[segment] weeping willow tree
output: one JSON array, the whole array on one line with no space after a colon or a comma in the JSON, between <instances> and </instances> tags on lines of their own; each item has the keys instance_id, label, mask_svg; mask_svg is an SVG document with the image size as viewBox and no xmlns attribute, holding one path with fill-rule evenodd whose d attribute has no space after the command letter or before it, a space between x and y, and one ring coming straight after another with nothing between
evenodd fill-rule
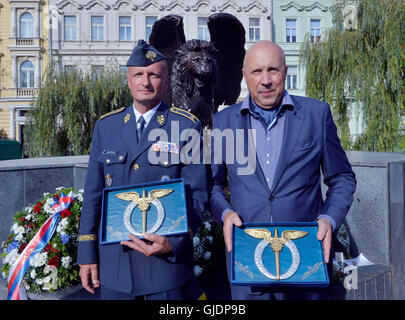
<instances>
[{"instance_id":1,"label":"weeping willow tree","mask_svg":"<svg viewBox=\"0 0 405 320\"><path fill-rule=\"evenodd\" d=\"M327 31L323 43L311 43L308 38L301 48L300 65L306 69L306 95L315 98L327 101L331 106L343 145L346 149L376 151L403 151L405 147L404 139L405 79L405 0L361 0L351 2L356 4L358 12L358 28L354 30L345 30L344 25L345 14L343 9L349 2L339 1L333 16L334 27ZM358 110L362 122L363 132L355 138L351 138L349 130L350 108L354 108Z\"/></svg>"},{"instance_id":2,"label":"weeping willow tree","mask_svg":"<svg viewBox=\"0 0 405 320\"><path fill-rule=\"evenodd\" d=\"M94 125L100 116L110 111L130 104L132 100L130 92L125 82L126 74L115 70L107 70L98 74L79 71L59 72L52 70L47 74L45 82L40 90L34 107L27 116L29 120L24 131L26 141L24 145L25 152L30 157L78 155L88 154Z\"/></svg>"}]
</instances>

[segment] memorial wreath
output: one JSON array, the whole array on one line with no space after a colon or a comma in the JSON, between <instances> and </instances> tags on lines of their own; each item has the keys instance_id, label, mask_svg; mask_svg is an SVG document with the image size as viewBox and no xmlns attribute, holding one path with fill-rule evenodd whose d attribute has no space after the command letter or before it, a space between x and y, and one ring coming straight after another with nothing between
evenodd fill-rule
<instances>
[{"instance_id":1,"label":"memorial wreath","mask_svg":"<svg viewBox=\"0 0 405 320\"><path fill-rule=\"evenodd\" d=\"M24 299L25 291L29 293L54 292L60 289L70 287L80 282L79 271L79 266L75 264L77 256L78 232L83 196L81 191L77 192L71 188L56 188L55 193L44 193L43 197L33 205L15 214L8 238L2 245L2 274L9 284L8 299Z\"/></svg>"}]
</instances>

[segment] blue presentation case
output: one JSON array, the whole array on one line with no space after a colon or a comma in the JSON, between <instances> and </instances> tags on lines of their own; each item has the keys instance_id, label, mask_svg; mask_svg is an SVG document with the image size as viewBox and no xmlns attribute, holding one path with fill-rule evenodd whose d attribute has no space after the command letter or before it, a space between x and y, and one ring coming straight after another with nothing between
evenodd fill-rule
<instances>
[{"instance_id":1,"label":"blue presentation case","mask_svg":"<svg viewBox=\"0 0 405 320\"><path fill-rule=\"evenodd\" d=\"M306 222L308 223L246 223L241 227L233 226L233 248L231 252L231 283L234 285L244 285L260 287L273 286L320 287L324 287L329 285L329 278L326 265L324 259L323 247L322 242L317 239L318 223ZM276 228L278 235L281 239L284 231L301 231L307 234L296 239L288 239L284 241L281 251L278 252L279 268L278 276L277 278L276 257L276 253L272 250L271 245L274 241ZM250 235L245 231L249 229L259 229L260 237ZM286 232L284 239L292 232ZM266 238L259 238L266 234Z\"/></svg>"},{"instance_id":2,"label":"blue presentation case","mask_svg":"<svg viewBox=\"0 0 405 320\"><path fill-rule=\"evenodd\" d=\"M136 192L142 197L144 193L147 197L152 190L170 189L174 191L158 199L161 204L158 205L151 203L147 212L146 227L146 233L153 233L165 236L188 233L188 225L184 183L183 179L173 179L171 180L153 182L141 184L107 188L103 189L102 202L102 208L101 225L99 237L101 244L117 243L123 240L129 240L128 234L133 234L139 238L143 238L142 233L143 220L139 205L134 206L131 201L119 199L116 195L129 192ZM124 221L125 212L129 217L129 222L133 229L142 234L135 234L127 228ZM164 209L164 217L162 221L158 206ZM159 217L162 222L157 224ZM156 231L149 232L157 227L158 227Z\"/></svg>"}]
</instances>

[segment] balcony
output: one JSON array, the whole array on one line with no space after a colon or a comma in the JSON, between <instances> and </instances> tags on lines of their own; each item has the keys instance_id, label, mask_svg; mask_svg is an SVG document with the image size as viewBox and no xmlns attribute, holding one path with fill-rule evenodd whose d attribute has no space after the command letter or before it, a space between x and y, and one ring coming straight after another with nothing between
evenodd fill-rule
<instances>
[{"instance_id":1,"label":"balcony","mask_svg":"<svg viewBox=\"0 0 405 320\"><path fill-rule=\"evenodd\" d=\"M11 45L8 49L12 51L15 50L20 50L25 48L36 49L40 49L44 44L44 39L40 38L11 38Z\"/></svg>"},{"instance_id":2,"label":"balcony","mask_svg":"<svg viewBox=\"0 0 405 320\"><path fill-rule=\"evenodd\" d=\"M19 97L32 97L37 95L38 91L38 89L32 88L20 88L16 90L16 96Z\"/></svg>"},{"instance_id":3,"label":"balcony","mask_svg":"<svg viewBox=\"0 0 405 320\"><path fill-rule=\"evenodd\" d=\"M15 39L16 41L16 46L33 46L34 44L34 39L32 38L19 38Z\"/></svg>"},{"instance_id":4,"label":"balcony","mask_svg":"<svg viewBox=\"0 0 405 320\"><path fill-rule=\"evenodd\" d=\"M0 100L4 101L8 101L25 100L23 101L31 100L35 100L39 92L39 88L4 88L0 90L1 94L0 95Z\"/></svg>"}]
</instances>

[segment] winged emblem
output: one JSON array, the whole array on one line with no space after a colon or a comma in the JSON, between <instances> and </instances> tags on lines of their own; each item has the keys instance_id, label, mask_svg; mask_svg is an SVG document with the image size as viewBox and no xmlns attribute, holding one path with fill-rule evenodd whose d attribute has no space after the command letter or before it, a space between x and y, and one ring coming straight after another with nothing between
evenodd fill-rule
<instances>
[{"instance_id":1,"label":"winged emblem","mask_svg":"<svg viewBox=\"0 0 405 320\"><path fill-rule=\"evenodd\" d=\"M282 232L281 237L278 236L278 231L276 228L274 231L274 238L270 231L266 229L262 229L258 228L259 229L246 229L245 232L249 235L256 238L265 240L269 243L272 250L275 254L276 270L276 276L278 281L280 278L280 257L279 255L287 241L301 238L307 235L308 232L296 230L286 230Z\"/></svg>"},{"instance_id":2,"label":"winged emblem","mask_svg":"<svg viewBox=\"0 0 405 320\"><path fill-rule=\"evenodd\" d=\"M143 233L147 232L146 231L146 215L151 203L156 199L166 196L175 190L173 189L159 189L150 191L148 195L146 195L146 190L142 190L142 198L137 192L133 191L121 193L115 195L118 199L135 203L139 208L142 213L143 229Z\"/></svg>"}]
</instances>

